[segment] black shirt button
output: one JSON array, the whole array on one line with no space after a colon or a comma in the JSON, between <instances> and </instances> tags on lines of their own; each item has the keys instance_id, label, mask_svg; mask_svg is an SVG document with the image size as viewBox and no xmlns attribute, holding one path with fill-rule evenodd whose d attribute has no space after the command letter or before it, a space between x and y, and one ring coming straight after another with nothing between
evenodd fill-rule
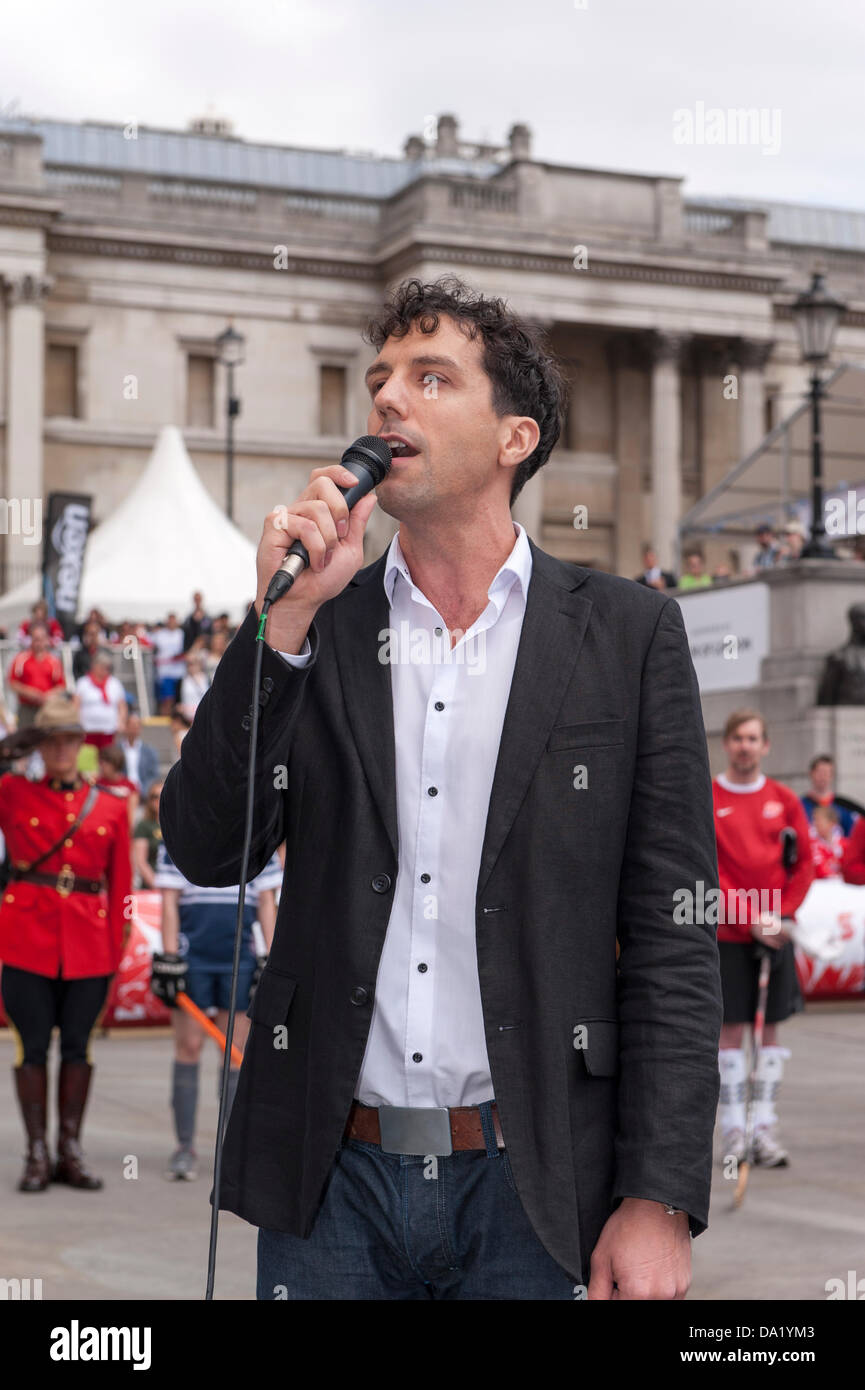
<instances>
[{"instance_id":1,"label":"black shirt button","mask_svg":"<svg viewBox=\"0 0 865 1390\"><path fill-rule=\"evenodd\" d=\"M419 963L417 968L418 968L419 973L426 973L428 969L428 965L425 963Z\"/></svg>"},{"instance_id":2,"label":"black shirt button","mask_svg":"<svg viewBox=\"0 0 865 1390\"><path fill-rule=\"evenodd\" d=\"M438 790L435 786L428 788L428 794L431 796L435 796L438 794Z\"/></svg>"},{"instance_id":3,"label":"black shirt button","mask_svg":"<svg viewBox=\"0 0 865 1390\"><path fill-rule=\"evenodd\" d=\"M416 1063L420 1063L423 1059L422 1054L415 1052L412 1056L412 1060Z\"/></svg>"},{"instance_id":4,"label":"black shirt button","mask_svg":"<svg viewBox=\"0 0 865 1390\"><path fill-rule=\"evenodd\" d=\"M427 873L423 873L420 877L421 882L425 883L429 883L432 877Z\"/></svg>"},{"instance_id":5,"label":"black shirt button","mask_svg":"<svg viewBox=\"0 0 865 1390\"><path fill-rule=\"evenodd\" d=\"M262 687L268 694L272 691L274 683L272 678L269 676L265 676L262 681Z\"/></svg>"},{"instance_id":6,"label":"black shirt button","mask_svg":"<svg viewBox=\"0 0 865 1390\"><path fill-rule=\"evenodd\" d=\"M366 989L360 986L356 986L351 993L350 998L353 1005L360 1006L366 1003L368 999L368 993Z\"/></svg>"},{"instance_id":7,"label":"black shirt button","mask_svg":"<svg viewBox=\"0 0 865 1390\"><path fill-rule=\"evenodd\" d=\"M250 716L246 715L241 721L241 726L244 731L247 732L251 729L251 720Z\"/></svg>"},{"instance_id":8,"label":"black shirt button","mask_svg":"<svg viewBox=\"0 0 865 1390\"><path fill-rule=\"evenodd\" d=\"M374 877L371 881L371 885L374 891L378 893L384 893L388 891L391 885L391 879L389 875L383 874Z\"/></svg>"},{"instance_id":9,"label":"black shirt button","mask_svg":"<svg viewBox=\"0 0 865 1390\"><path fill-rule=\"evenodd\" d=\"M442 711L445 707L443 702L437 701L434 707L437 711Z\"/></svg>"}]
</instances>

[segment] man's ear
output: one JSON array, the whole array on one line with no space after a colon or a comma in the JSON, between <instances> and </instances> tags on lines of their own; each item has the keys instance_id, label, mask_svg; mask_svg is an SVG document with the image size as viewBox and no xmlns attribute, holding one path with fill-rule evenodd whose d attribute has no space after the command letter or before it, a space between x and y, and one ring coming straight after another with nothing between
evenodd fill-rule
<instances>
[{"instance_id":1,"label":"man's ear","mask_svg":"<svg viewBox=\"0 0 865 1390\"><path fill-rule=\"evenodd\" d=\"M537 446L540 435L539 427L536 421L530 417L506 416L502 422L504 429L504 438L499 449L499 463L505 466L515 467L531 455Z\"/></svg>"}]
</instances>

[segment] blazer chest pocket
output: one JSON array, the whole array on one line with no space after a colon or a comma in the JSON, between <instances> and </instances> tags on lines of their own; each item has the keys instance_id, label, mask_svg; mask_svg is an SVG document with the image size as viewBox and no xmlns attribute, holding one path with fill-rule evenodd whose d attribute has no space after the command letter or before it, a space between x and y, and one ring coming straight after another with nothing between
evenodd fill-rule
<instances>
[{"instance_id":1,"label":"blazer chest pocket","mask_svg":"<svg viewBox=\"0 0 865 1390\"><path fill-rule=\"evenodd\" d=\"M247 1016L255 1022L273 1027L281 1025L286 1022L296 987L296 979L276 972L266 967L262 974L247 1012Z\"/></svg>"},{"instance_id":2,"label":"blazer chest pocket","mask_svg":"<svg viewBox=\"0 0 865 1390\"><path fill-rule=\"evenodd\" d=\"M619 1070L619 1029L617 1020L602 1018L591 1018L580 1021L574 1028L574 1046L588 1073L593 1076L610 1077L617 1075Z\"/></svg>"},{"instance_id":3,"label":"blazer chest pocket","mask_svg":"<svg viewBox=\"0 0 865 1390\"><path fill-rule=\"evenodd\" d=\"M625 720L620 718L609 719L557 726L551 730L546 747L549 752L565 749L614 746L623 744Z\"/></svg>"}]
</instances>

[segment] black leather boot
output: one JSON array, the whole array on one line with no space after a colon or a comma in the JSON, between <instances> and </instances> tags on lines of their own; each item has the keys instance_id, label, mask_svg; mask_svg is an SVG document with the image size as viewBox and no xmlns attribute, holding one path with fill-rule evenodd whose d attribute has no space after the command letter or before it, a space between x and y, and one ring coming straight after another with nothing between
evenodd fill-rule
<instances>
[{"instance_id":1,"label":"black leather boot","mask_svg":"<svg viewBox=\"0 0 865 1390\"><path fill-rule=\"evenodd\" d=\"M93 1068L88 1062L70 1062L62 1061L60 1067L58 1089L59 1123L58 1148L58 1158L52 1177L54 1182L61 1182L85 1190L97 1190L103 1187L103 1181L87 1170L79 1141L79 1136Z\"/></svg>"},{"instance_id":2,"label":"black leather boot","mask_svg":"<svg viewBox=\"0 0 865 1390\"><path fill-rule=\"evenodd\" d=\"M18 1099L26 1131L28 1146L24 1170L17 1190L24 1192L44 1191L49 1185L51 1167L46 1142L47 1100L47 1069L45 1065L26 1063L14 1069Z\"/></svg>"}]
</instances>

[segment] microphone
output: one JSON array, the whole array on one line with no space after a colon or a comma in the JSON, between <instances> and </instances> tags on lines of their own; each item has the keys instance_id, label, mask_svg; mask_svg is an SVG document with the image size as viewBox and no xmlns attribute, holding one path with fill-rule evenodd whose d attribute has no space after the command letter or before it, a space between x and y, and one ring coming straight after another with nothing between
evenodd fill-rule
<instances>
[{"instance_id":1,"label":"microphone","mask_svg":"<svg viewBox=\"0 0 865 1390\"><path fill-rule=\"evenodd\" d=\"M340 462L359 480L351 488L337 487L345 499L349 510L365 495L382 481L391 468L392 458L391 449L387 442L376 436L362 436L353 442L345 451ZM263 612L290 590L296 578L309 564L309 554L300 539L293 542L286 554L285 560L270 581L263 604Z\"/></svg>"}]
</instances>

